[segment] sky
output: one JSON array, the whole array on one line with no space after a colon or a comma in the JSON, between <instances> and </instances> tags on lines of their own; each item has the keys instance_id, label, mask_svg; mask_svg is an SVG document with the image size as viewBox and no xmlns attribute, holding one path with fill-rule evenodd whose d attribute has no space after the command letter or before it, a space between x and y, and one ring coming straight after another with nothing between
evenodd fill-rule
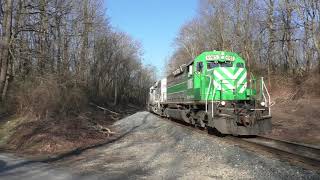
<instances>
[{"instance_id":1,"label":"sky","mask_svg":"<svg viewBox=\"0 0 320 180\"><path fill-rule=\"evenodd\" d=\"M173 51L173 42L179 31L180 27L195 16L197 9L197 0L105 0L104 7L105 5L106 13L110 21L112 26L118 30L123 31L142 43L144 55L143 56L143 64L150 64L157 67L160 77L165 71L165 62L169 57Z\"/></svg>"}]
</instances>

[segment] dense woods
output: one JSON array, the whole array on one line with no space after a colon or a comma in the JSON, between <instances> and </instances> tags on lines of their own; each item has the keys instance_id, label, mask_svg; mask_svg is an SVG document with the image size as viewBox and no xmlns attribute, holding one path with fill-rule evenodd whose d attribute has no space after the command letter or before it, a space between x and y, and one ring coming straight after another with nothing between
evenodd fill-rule
<instances>
[{"instance_id":1,"label":"dense woods","mask_svg":"<svg viewBox=\"0 0 320 180\"><path fill-rule=\"evenodd\" d=\"M154 67L141 65L142 49L141 45L126 33L114 30L105 17L102 1L92 0L0 0L0 44L1 48L0 83L0 89L2 105L13 104L21 111L35 111L42 109L41 113L46 113L51 107L53 111L77 110L85 103L92 100L102 103L109 102L113 105L133 102L139 105L144 105L150 84L155 81Z\"/></svg>"},{"instance_id":2,"label":"dense woods","mask_svg":"<svg viewBox=\"0 0 320 180\"><path fill-rule=\"evenodd\" d=\"M91 101L109 102L115 104L133 102L142 105L146 100L148 88L155 79L155 67L145 66L141 64L142 50L141 45L127 34L114 29L105 17L103 6L103 1L95 0L0 0L0 90L2 105L13 104L22 111L32 111L24 107L32 105L44 108L44 100L51 99L57 102L54 106L59 107L63 104L78 109L84 102ZM175 50L169 61L167 71L170 72L181 64L187 62L205 50L221 50L237 52L246 59L249 70L268 77L269 86L273 85L270 76L277 75L288 77L305 77L311 74L320 74L320 0L241 0L237 1L209 0L200 0L197 15L182 26L175 40ZM70 100L70 104L66 103L65 99Z\"/></svg>"},{"instance_id":3,"label":"dense woods","mask_svg":"<svg viewBox=\"0 0 320 180\"><path fill-rule=\"evenodd\" d=\"M270 76L277 75L283 78L290 77L305 77L311 74L320 74L320 0L234 0L230 1L218 0L199 0L199 7L197 15L182 26L178 35L175 41L175 50L169 62L170 68L168 73L181 64L187 62L192 59L204 50L226 50L240 53L240 54L247 62L248 69L261 75L269 77L269 86L274 84L271 80Z\"/></svg>"}]
</instances>

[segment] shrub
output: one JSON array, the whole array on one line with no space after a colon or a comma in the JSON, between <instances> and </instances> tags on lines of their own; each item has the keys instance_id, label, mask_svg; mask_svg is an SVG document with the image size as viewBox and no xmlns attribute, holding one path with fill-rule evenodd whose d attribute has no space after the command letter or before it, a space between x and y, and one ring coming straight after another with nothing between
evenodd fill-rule
<instances>
[{"instance_id":1,"label":"shrub","mask_svg":"<svg viewBox=\"0 0 320 180\"><path fill-rule=\"evenodd\" d=\"M24 81L15 81L12 89L14 96L9 97L9 102L11 102L11 109L15 109L16 113L27 115L33 115L39 118L43 118L48 116L57 115L67 115L71 113L79 113L86 105L88 101L84 88L80 86L74 81L70 79L65 79L61 80L54 75L49 74L40 77L36 77L28 79Z\"/></svg>"}]
</instances>

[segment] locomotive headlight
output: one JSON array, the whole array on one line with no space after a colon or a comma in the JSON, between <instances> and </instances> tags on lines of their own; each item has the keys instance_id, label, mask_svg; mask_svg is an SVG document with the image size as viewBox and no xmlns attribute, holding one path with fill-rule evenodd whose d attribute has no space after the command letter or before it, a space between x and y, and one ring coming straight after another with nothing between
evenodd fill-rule
<instances>
[{"instance_id":1,"label":"locomotive headlight","mask_svg":"<svg viewBox=\"0 0 320 180\"><path fill-rule=\"evenodd\" d=\"M265 106L265 102L262 101L260 104L261 106Z\"/></svg>"},{"instance_id":2,"label":"locomotive headlight","mask_svg":"<svg viewBox=\"0 0 320 180\"><path fill-rule=\"evenodd\" d=\"M221 105L224 106L226 105L226 102L225 101L221 101Z\"/></svg>"}]
</instances>

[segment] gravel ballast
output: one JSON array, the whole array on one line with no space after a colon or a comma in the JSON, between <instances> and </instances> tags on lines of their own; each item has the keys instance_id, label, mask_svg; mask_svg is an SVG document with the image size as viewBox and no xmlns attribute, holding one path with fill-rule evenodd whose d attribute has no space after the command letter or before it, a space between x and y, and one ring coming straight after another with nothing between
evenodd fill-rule
<instances>
[{"instance_id":1,"label":"gravel ballast","mask_svg":"<svg viewBox=\"0 0 320 180\"><path fill-rule=\"evenodd\" d=\"M164 120L148 112L140 112L116 122L113 126L117 133L112 142L107 143L103 146L85 151L78 155L63 159L55 163L56 166L70 166L76 175L98 175L98 178L105 179L269 179L320 179L319 172L308 170L303 168L275 158L266 157L262 155L243 149L236 145L228 143L222 138L206 136L202 134Z\"/></svg>"}]
</instances>

